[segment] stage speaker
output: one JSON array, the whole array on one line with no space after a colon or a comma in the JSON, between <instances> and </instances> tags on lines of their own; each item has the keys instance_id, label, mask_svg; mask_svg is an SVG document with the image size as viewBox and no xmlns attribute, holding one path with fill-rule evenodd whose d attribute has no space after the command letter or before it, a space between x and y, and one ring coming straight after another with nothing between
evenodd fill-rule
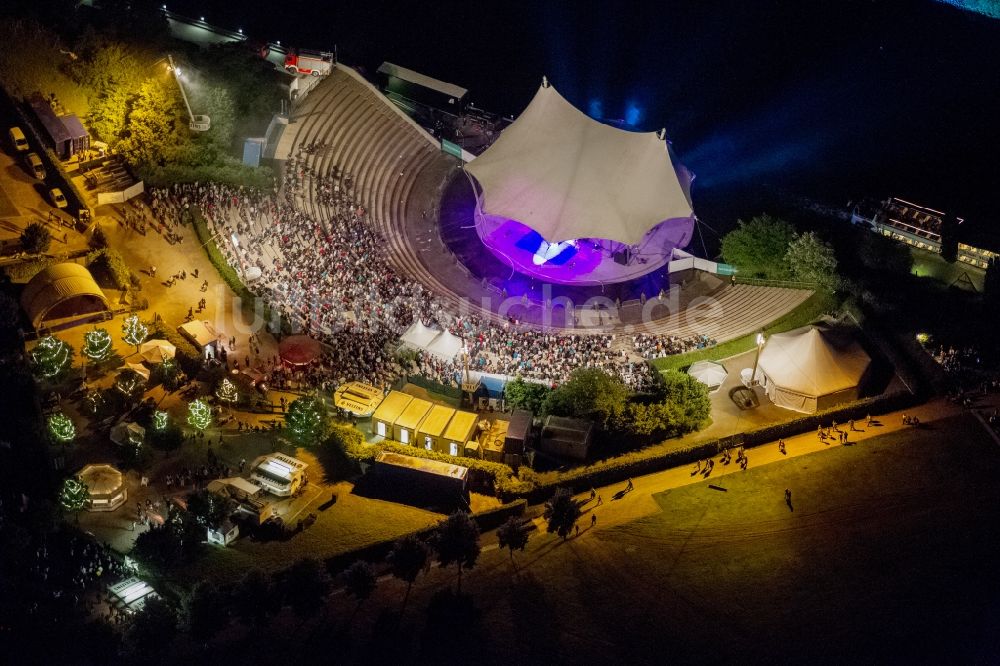
<instances>
[{"instance_id":1,"label":"stage speaker","mask_svg":"<svg viewBox=\"0 0 1000 666\"><path fill-rule=\"evenodd\" d=\"M628 247L613 254L613 258L615 262L621 265L629 265L631 258L631 251Z\"/></svg>"}]
</instances>

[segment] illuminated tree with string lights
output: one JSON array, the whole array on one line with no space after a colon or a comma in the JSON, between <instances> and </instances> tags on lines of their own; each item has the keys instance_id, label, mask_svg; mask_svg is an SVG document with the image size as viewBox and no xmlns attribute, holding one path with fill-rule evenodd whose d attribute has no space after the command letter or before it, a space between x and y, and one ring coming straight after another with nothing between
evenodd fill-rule
<instances>
[{"instance_id":1,"label":"illuminated tree with string lights","mask_svg":"<svg viewBox=\"0 0 1000 666\"><path fill-rule=\"evenodd\" d=\"M167 412L158 410L153 413L152 426L153 430L157 432L162 432L167 428L169 420Z\"/></svg>"},{"instance_id":2,"label":"illuminated tree with string lights","mask_svg":"<svg viewBox=\"0 0 1000 666\"><path fill-rule=\"evenodd\" d=\"M145 340L148 334L148 327L140 319L137 314L132 314L124 320L122 328L122 337L123 341L136 347L136 352L138 352L140 346Z\"/></svg>"},{"instance_id":3,"label":"illuminated tree with string lights","mask_svg":"<svg viewBox=\"0 0 1000 666\"><path fill-rule=\"evenodd\" d=\"M56 412L49 417L47 421L47 428L50 435L54 441L63 444L67 444L71 442L75 439L76 433L75 427L71 419L62 412Z\"/></svg>"},{"instance_id":4,"label":"illuminated tree with string lights","mask_svg":"<svg viewBox=\"0 0 1000 666\"><path fill-rule=\"evenodd\" d=\"M112 339L108 331L103 328L96 328L84 334L84 343L81 351L84 356L94 362L99 362L107 359L113 350L112 343Z\"/></svg>"},{"instance_id":5,"label":"illuminated tree with string lights","mask_svg":"<svg viewBox=\"0 0 1000 666\"><path fill-rule=\"evenodd\" d=\"M71 364L72 350L68 344L52 336L46 336L40 340L38 344L32 352L32 358L35 364L35 370L37 375L42 378L48 379L56 377Z\"/></svg>"},{"instance_id":6,"label":"illuminated tree with string lights","mask_svg":"<svg viewBox=\"0 0 1000 666\"><path fill-rule=\"evenodd\" d=\"M211 409L208 404L201 399L197 399L189 404L187 421L191 426L200 431L204 430L210 426L212 421L212 416Z\"/></svg>"},{"instance_id":7,"label":"illuminated tree with string lights","mask_svg":"<svg viewBox=\"0 0 1000 666\"><path fill-rule=\"evenodd\" d=\"M216 397L222 402L225 403L231 407L239 398L239 393L234 383L227 378L223 378L219 384L215 392Z\"/></svg>"},{"instance_id":8,"label":"illuminated tree with string lights","mask_svg":"<svg viewBox=\"0 0 1000 666\"><path fill-rule=\"evenodd\" d=\"M316 444L325 433L326 429L326 416L324 407L320 400L313 397L305 397L293 401L289 407L285 418L287 427L295 440L304 445Z\"/></svg>"},{"instance_id":9,"label":"illuminated tree with string lights","mask_svg":"<svg viewBox=\"0 0 1000 666\"><path fill-rule=\"evenodd\" d=\"M89 499L89 489L86 484L81 481L78 478L73 477L65 479L60 491L59 498L59 504L67 512L74 513L79 521L79 512L86 507Z\"/></svg>"}]
</instances>

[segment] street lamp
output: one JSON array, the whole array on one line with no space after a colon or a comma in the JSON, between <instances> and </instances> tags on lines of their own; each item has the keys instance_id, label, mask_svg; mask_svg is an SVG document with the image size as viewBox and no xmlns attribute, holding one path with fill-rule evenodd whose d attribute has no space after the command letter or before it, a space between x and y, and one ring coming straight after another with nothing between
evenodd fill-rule
<instances>
[{"instance_id":1,"label":"street lamp","mask_svg":"<svg viewBox=\"0 0 1000 666\"><path fill-rule=\"evenodd\" d=\"M750 385L752 386L758 384L756 376L761 350L765 343L765 336L762 329L762 331L758 332L756 336L756 352L754 364L750 380Z\"/></svg>"}]
</instances>

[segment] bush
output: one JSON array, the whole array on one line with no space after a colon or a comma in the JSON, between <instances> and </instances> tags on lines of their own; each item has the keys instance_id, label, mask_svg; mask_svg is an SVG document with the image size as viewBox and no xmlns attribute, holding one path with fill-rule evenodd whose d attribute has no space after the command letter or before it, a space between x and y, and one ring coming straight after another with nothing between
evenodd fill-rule
<instances>
[{"instance_id":1,"label":"bush","mask_svg":"<svg viewBox=\"0 0 1000 666\"><path fill-rule=\"evenodd\" d=\"M33 222L28 224L20 236L20 242L23 250L29 254L40 254L46 252L50 247L52 240L52 236L49 230L45 226L38 222Z\"/></svg>"},{"instance_id":2,"label":"bush","mask_svg":"<svg viewBox=\"0 0 1000 666\"><path fill-rule=\"evenodd\" d=\"M102 248L91 252L86 255L86 264L92 271L98 268L104 269L116 288L120 290L132 289L137 291L142 287L138 276L132 271L119 252L109 248Z\"/></svg>"},{"instance_id":3,"label":"bush","mask_svg":"<svg viewBox=\"0 0 1000 666\"><path fill-rule=\"evenodd\" d=\"M20 283L27 282L43 269L55 263L54 259L47 257L42 257L8 265L3 268L4 272L11 281Z\"/></svg>"},{"instance_id":4,"label":"bush","mask_svg":"<svg viewBox=\"0 0 1000 666\"><path fill-rule=\"evenodd\" d=\"M149 325L149 339L165 339L176 347L176 359L186 374L192 377L197 374L201 366L201 355L191 342L174 329L167 326L162 319L158 319Z\"/></svg>"}]
</instances>

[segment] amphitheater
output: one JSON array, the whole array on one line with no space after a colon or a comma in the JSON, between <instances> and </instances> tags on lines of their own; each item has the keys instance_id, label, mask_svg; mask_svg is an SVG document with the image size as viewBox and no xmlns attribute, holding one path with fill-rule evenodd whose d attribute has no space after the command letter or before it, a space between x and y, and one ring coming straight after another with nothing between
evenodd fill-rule
<instances>
[{"instance_id":1,"label":"amphitheater","mask_svg":"<svg viewBox=\"0 0 1000 666\"><path fill-rule=\"evenodd\" d=\"M756 331L797 307L812 294L810 290L735 284L706 271L690 270L671 276L671 291L645 304L646 317L637 315L643 303L612 303L600 310L576 307L573 318L564 311L557 316L547 302L520 301L499 309L505 293L472 275L442 241L437 221L442 193L462 167L462 161L441 151L437 141L351 68L338 64L330 75L320 81L294 105L289 124L280 139L275 157L282 161L296 154L300 147L315 143L325 146L307 158L316 175L325 176L338 171L354 176L353 197L366 209L368 219L386 242L385 249L390 263L407 276L430 289L457 314L473 312L489 318L516 317L520 322L543 324L553 330L573 327L573 332L640 333L681 336L703 335L721 342ZM299 204L317 220L329 219L333 212L320 202L314 178L305 194Z\"/></svg>"}]
</instances>

